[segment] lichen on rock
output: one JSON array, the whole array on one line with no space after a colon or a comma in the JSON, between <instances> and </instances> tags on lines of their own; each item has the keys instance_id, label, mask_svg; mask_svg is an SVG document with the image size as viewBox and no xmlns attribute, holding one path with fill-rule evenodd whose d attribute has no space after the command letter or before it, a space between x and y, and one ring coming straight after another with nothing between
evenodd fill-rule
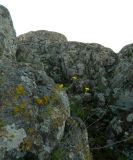
<instances>
[{"instance_id":1,"label":"lichen on rock","mask_svg":"<svg viewBox=\"0 0 133 160\"><path fill-rule=\"evenodd\" d=\"M112 50L96 43L84 43L67 41L67 38L62 34L45 30L33 31L23 34L17 37L16 36L11 17L9 12L4 6L0 5L0 160L24 160L28 159L43 160L91 160L124 159L133 160L132 148L133 124L133 65L132 61L133 53L133 43L122 48L118 55Z\"/></svg>"}]
</instances>

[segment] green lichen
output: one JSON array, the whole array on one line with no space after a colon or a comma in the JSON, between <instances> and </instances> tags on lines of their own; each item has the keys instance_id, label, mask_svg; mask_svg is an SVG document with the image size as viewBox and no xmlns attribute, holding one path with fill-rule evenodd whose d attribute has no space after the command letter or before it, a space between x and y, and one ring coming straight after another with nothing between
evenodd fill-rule
<instances>
[{"instance_id":1,"label":"green lichen","mask_svg":"<svg viewBox=\"0 0 133 160\"><path fill-rule=\"evenodd\" d=\"M0 119L0 130L2 130L2 129L6 124L4 120Z\"/></svg>"}]
</instances>

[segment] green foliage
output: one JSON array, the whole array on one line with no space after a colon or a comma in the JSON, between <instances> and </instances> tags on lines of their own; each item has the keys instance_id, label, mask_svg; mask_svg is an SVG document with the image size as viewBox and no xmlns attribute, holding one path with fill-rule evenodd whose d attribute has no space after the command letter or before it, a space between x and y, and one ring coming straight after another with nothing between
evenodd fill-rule
<instances>
[{"instance_id":1,"label":"green foliage","mask_svg":"<svg viewBox=\"0 0 133 160\"><path fill-rule=\"evenodd\" d=\"M75 116L79 117L83 120L86 120L88 115L88 114L85 108L82 107L82 105L75 103L71 105L70 106L71 114Z\"/></svg>"},{"instance_id":2,"label":"green foliage","mask_svg":"<svg viewBox=\"0 0 133 160\"><path fill-rule=\"evenodd\" d=\"M64 155L63 151L59 148L55 149L57 150L54 150L51 156L51 160L62 160L64 156Z\"/></svg>"},{"instance_id":3,"label":"green foliage","mask_svg":"<svg viewBox=\"0 0 133 160\"><path fill-rule=\"evenodd\" d=\"M73 99L69 101L73 101L72 102L70 105L71 115L78 117L79 117L83 120L86 120L88 116L88 113L85 108L84 109L80 101L80 100Z\"/></svg>"}]
</instances>

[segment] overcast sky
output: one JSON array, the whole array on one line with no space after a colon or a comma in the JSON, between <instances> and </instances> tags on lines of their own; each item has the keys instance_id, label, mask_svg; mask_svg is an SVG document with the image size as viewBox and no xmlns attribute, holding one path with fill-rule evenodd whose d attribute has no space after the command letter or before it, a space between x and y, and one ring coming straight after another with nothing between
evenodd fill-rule
<instances>
[{"instance_id":1,"label":"overcast sky","mask_svg":"<svg viewBox=\"0 0 133 160\"><path fill-rule=\"evenodd\" d=\"M63 34L67 37L69 41L77 41L89 43L98 43L103 45L106 47L112 48L117 53L123 46L133 42L133 0L0 0L0 4L1 4L8 8L11 14L17 35L19 35L26 32L38 30L46 30L58 32Z\"/></svg>"}]
</instances>

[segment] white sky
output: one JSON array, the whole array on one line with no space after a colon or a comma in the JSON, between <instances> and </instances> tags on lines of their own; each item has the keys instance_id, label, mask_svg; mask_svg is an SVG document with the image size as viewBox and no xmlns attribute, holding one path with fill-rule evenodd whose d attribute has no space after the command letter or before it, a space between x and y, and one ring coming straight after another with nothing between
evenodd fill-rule
<instances>
[{"instance_id":1,"label":"white sky","mask_svg":"<svg viewBox=\"0 0 133 160\"><path fill-rule=\"evenodd\" d=\"M89 43L98 43L110 48L117 52L124 46L130 43L133 43L133 0L0 0L0 4L1 4L8 8L12 17L14 25L17 35L27 32L37 30L46 30L58 32L63 34L67 37L69 41L77 41Z\"/></svg>"}]
</instances>

